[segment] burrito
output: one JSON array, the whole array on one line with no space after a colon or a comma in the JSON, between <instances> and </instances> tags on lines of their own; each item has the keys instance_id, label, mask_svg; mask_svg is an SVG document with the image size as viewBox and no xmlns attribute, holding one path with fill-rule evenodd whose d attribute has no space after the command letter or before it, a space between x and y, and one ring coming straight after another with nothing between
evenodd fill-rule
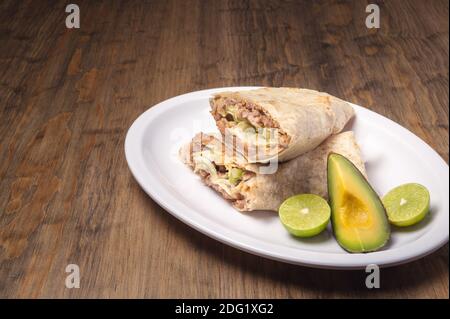
<instances>
[{"instance_id":1,"label":"burrito","mask_svg":"<svg viewBox=\"0 0 450 319\"><path fill-rule=\"evenodd\" d=\"M325 93L307 89L289 88L261 88L256 90L217 93L210 99L211 113L215 120L218 128L224 137L230 135L234 138L225 139L225 143L230 143L242 153L250 163L265 162L274 157L279 161L286 161L305 153L315 148L331 135L341 132L346 124L354 116L354 111L350 104L340 99Z\"/></svg>"},{"instance_id":2,"label":"burrito","mask_svg":"<svg viewBox=\"0 0 450 319\"><path fill-rule=\"evenodd\" d=\"M242 155L223 143L220 135L200 133L194 137L192 141L181 148L180 153L181 160L189 166L196 174L200 176L204 183L216 191L236 208L241 211L266 210L277 211L281 203L290 196L303 193L313 193L327 198L327 157L331 152L341 154L346 157L365 175L365 170L361 155L360 149L356 142L353 132L348 132L333 135L315 149L287 162L280 163L273 174L264 174L263 169L267 165L260 163L248 163Z\"/></svg>"}]
</instances>

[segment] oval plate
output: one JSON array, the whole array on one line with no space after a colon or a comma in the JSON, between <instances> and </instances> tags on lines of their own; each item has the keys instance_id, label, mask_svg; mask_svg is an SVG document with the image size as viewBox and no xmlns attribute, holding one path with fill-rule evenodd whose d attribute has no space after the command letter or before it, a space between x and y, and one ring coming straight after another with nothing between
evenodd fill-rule
<instances>
[{"instance_id":1,"label":"oval plate","mask_svg":"<svg viewBox=\"0 0 450 319\"><path fill-rule=\"evenodd\" d=\"M362 151L370 182L379 195L383 195L393 187L408 182L417 182L427 186L431 195L431 210L426 219L412 227L401 229L393 227L390 243L380 251L366 254L351 254L344 251L334 239L330 227L320 235L309 239L298 239L289 235L279 221L277 213L263 211L244 213L239 212L212 190L203 184L195 174L178 159L178 149L198 132L218 132L209 111L209 99L211 94L222 91L255 89L257 87L231 87L199 91L174 97L156 105L142 114L129 129L125 142L125 153L130 170L141 187L161 206L180 220L199 231L224 243L253 254L289 263L321 268L354 269L364 268L369 264L389 266L405 263L429 254L446 243L449 235L449 168L445 161L430 147L411 132L390 120L361 106L353 105L357 115L349 127L355 134Z\"/></svg>"}]
</instances>

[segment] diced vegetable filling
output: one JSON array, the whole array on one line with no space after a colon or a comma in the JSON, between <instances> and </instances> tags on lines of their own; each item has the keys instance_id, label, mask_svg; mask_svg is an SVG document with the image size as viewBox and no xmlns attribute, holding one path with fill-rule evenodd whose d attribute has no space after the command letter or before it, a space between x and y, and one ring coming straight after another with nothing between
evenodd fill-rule
<instances>
[{"instance_id":1,"label":"diced vegetable filling","mask_svg":"<svg viewBox=\"0 0 450 319\"><path fill-rule=\"evenodd\" d=\"M234 185L236 186L242 179L243 174L244 172L242 169L234 167L231 167L228 171L227 173L229 182Z\"/></svg>"},{"instance_id":2,"label":"diced vegetable filling","mask_svg":"<svg viewBox=\"0 0 450 319\"><path fill-rule=\"evenodd\" d=\"M213 186L217 190L224 194L229 199L240 199L243 197L240 193L240 184L243 180L247 180L252 177L254 173L230 164L222 165L215 164L215 156L214 151L206 147L201 151L193 154L194 171L199 174Z\"/></svg>"}]
</instances>

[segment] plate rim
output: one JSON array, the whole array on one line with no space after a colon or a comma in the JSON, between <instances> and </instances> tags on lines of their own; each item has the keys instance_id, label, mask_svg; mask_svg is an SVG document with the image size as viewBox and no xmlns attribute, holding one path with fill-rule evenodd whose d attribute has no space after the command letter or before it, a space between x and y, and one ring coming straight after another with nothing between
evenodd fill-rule
<instances>
[{"instance_id":1,"label":"plate rim","mask_svg":"<svg viewBox=\"0 0 450 319\"><path fill-rule=\"evenodd\" d=\"M245 90L260 88L260 86L251 86L237 87L229 87L213 88L186 93L162 101L150 107L136 118L128 130L125 138L124 147L127 164L133 176L143 190L167 212L184 223L209 237L240 250L262 257L292 264L316 268L337 269L362 269L371 264L376 264L382 267L388 267L406 263L419 259L435 251L447 243L449 238L448 227L444 233L440 232L434 237L438 237L430 243L424 242L424 237L432 236L429 231L419 238L395 249L379 251L366 254L337 254L326 252L317 252L306 250L302 250L303 257L289 257L284 254L280 254L264 248L252 246L251 241L244 242L240 241L235 237L246 237L251 240L251 236L239 234L235 231L228 230L233 237L227 236L227 229L223 233L213 230L196 220L194 216L201 217L195 210L179 201L179 203L169 203L162 195L164 187L158 189L158 180L146 167L142 157L137 157L141 152L140 144L146 127L160 115L172 108L177 107L178 102L194 99L222 91ZM446 171L447 182L449 166L435 150L419 137L403 126L384 116L364 107L348 102L360 112L365 112L370 116L380 117L389 123L395 131L400 132L421 145L429 156L442 165L438 168ZM421 244L417 252L411 252L411 245ZM181 203L184 210L188 210L189 214L177 212ZM144 169L148 174L149 180L144 180L141 175ZM379 258L387 257L388 261L374 262ZM151 178L156 182L155 187L149 187ZM285 247L285 251L294 250L299 251L295 248ZM265 247L275 244L264 242ZM205 217L203 222L209 223ZM399 253L392 255L393 251ZM447 222L448 226L448 215L446 215ZM262 242L259 239L253 241ZM362 259L366 260L363 264Z\"/></svg>"}]
</instances>

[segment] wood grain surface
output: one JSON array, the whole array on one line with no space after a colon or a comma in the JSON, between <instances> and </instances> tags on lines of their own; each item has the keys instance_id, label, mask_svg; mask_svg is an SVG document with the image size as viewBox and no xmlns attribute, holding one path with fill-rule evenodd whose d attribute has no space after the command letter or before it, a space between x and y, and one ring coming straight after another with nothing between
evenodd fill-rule
<instances>
[{"instance_id":1,"label":"wood grain surface","mask_svg":"<svg viewBox=\"0 0 450 319\"><path fill-rule=\"evenodd\" d=\"M322 90L371 109L401 124L426 141L448 162L449 104L448 74L449 42L448 1L377 1L381 10L381 29L366 29L365 24L367 1L88 1L76 0L81 12L81 29L65 28L65 1L33 1L1 0L0 8L0 297L7 298L183 297L298 298L449 298L448 245L421 260L405 265L381 270L381 289L368 290L364 285L366 272L318 270L285 264L253 256L217 242L188 227L167 213L142 191L129 172L123 150L125 134L133 121L150 106L172 96L200 89L229 86L251 85L303 87ZM65 288L66 264L79 264L81 274L81 288Z\"/></svg>"}]
</instances>

